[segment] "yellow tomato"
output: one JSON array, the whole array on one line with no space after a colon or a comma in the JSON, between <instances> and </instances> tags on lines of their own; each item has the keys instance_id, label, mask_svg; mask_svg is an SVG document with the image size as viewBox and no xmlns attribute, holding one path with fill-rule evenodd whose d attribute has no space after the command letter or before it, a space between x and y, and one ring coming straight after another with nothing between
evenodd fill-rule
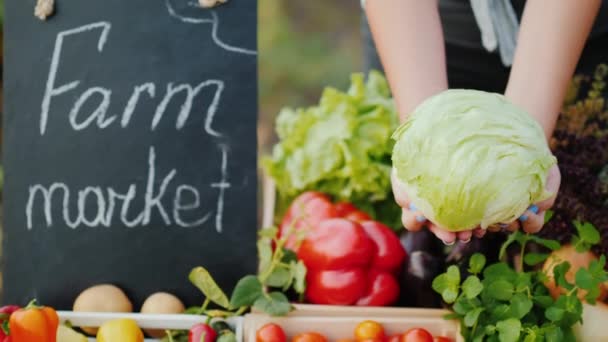
<instances>
[{"instance_id":1,"label":"yellow tomato","mask_svg":"<svg viewBox=\"0 0 608 342\"><path fill-rule=\"evenodd\" d=\"M144 342L144 336L142 331L134 320L130 319L116 319L104 323L99 329L97 336L97 342Z\"/></svg>"}]
</instances>

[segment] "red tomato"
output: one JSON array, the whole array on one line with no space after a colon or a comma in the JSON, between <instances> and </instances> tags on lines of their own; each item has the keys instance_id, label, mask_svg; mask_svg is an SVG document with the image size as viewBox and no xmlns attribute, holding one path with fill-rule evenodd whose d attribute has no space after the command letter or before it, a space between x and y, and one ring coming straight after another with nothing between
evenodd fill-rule
<instances>
[{"instance_id":1,"label":"red tomato","mask_svg":"<svg viewBox=\"0 0 608 342\"><path fill-rule=\"evenodd\" d=\"M360 268L352 268L352 269L332 271L308 271L306 279L307 283L306 295L309 302L316 304L343 305L353 305L363 295L366 288L366 273L364 269Z\"/></svg>"},{"instance_id":2,"label":"red tomato","mask_svg":"<svg viewBox=\"0 0 608 342\"><path fill-rule=\"evenodd\" d=\"M448 337L440 336L438 336L434 338L434 342L453 342L453 339L452 339Z\"/></svg>"},{"instance_id":3,"label":"red tomato","mask_svg":"<svg viewBox=\"0 0 608 342\"><path fill-rule=\"evenodd\" d=\"M292 340L292 342L327 342L327 339L322 335L318 333L314 332L307 332L309 333L304 333L296 335Z\"/></svg>"},{"instance_id":4,"label":"red tomato","mask_svg":"<svg viewBox=\"0 0 608 342\"><path fill-rule=\"evenodd\" d=\"M405 332L402 337L401 342L433 342L433 337L427 330L420 328L414 328Z\"/></svg>"},{"instance_id":5,"label":"red tomato","mask_svg":"<svg viewBox=\"0 0 608 342\"><path fill-rule=\"evenodd\" d=\"M398 335L392 335L392 336L388 338L386 342L401 342L402 336L401 334L396 334Z\"/></svg>"},{"instance_id":6,"label":"red tomato","mask_svg":"<svg viewBox=\"0 0 608 342\"><path fill-rule=\"evenodd\" d=\"M355 339L359 341L364 340L380 340L384 339L385 335L383 326L377 322L368 320L362 322L357 325L354 331Z\"/></svg>"},{"instance_id":7,"label":"red tomato","mask_svg":"<svg viewBox=\"0 0 608 342\"><path fill-rule=\"evenodd\" d=\"M283 330L279 325L272 323L268 323L259 329L256 334L256 342L286 342L286 336Z\"/></svg>"},{"instance_id":8,"label":"red tomato","mask_svg":"<svg viewBox=\"0 0 608 342\"><path fill-rule=\"evenodd\" d=\"M335 205L335 207L338 217L344 218L353 221L358 222L362 222L366 221L371 220L371 217L367 214L357 209L353 204L346 202L340 202Z\"/></svg>"}]
</instances>

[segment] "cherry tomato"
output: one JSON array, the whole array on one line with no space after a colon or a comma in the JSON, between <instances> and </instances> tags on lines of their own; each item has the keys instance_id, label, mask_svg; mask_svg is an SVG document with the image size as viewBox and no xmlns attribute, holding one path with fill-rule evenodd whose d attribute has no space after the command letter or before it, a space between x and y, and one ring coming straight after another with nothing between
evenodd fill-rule
<instances>
[{"instance_id":1,"label":"cherry tomato","mask_svg":"<svg viewBox=\"0 0 608 342\"><path fill-rule=\"evenodd\" d=\"M392 336L388 338L386 342L401 342L402 336L401 334L395 334L397 335L392 335Z\"/></svg>"},{"instance_id":2,"label":"cherry tomato","mask_svg":"<svg viewBox=\"0 0 608 342\"><path fill-rule=\"evenodd\" d=\"M295 336L292 340L292 342L327 342L327 339L322 335L318 333L314 332L310 332L306 333L302 333Z\"/></svg>"},{"instance_id":3,"label":"cherry tomato","mask_svg":"<svg viewBox=\"0 0 608 342\"><path fill-rule=\"evenodd\" d=\"M285 334L283 330L279 325L272 323L268 323L259 329L256 334L256 342L284 342L287 340Z\"/></svg>"},{"instance_id":4,"label":"cherry tomato","mask_svg":"<svg viewBox=\"0 0 608 342\"><path fill-rule=\"evenodd\" d=\"M434 342L453 342L453 339L449 338L450 337L441 336L437 336L434 338Z\"/></svg>"},{"instance_id":5,"label":"cherry tomato","mask_svg":"<svg viewBox=\"0 0 608 342\"><path fill-rule=\"evenodd\" d=\"M384 339L385 335L383 326L377 322L369 320L367 320L358 324L355 329L354 333L356 341L367 340L380 340Z\"/></svg>"},{"instance_id":6,"label":"cherry tomato","mask_svg":"<svg viewBox=\"0 0 608 342\"><path fill-rule=\"evenodd\" d=\"M433 337L427 330L420 328L414 328L405 332L402 337L401 342L433 342Z\"/></svg>"}]
</instances>

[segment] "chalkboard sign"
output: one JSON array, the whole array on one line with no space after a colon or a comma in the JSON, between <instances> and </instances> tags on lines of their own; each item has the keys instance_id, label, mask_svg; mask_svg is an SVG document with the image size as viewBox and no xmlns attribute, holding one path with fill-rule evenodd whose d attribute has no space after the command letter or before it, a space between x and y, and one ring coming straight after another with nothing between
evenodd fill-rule
<instances>
[{"instance_id":1,"label":"chalkboard sign","mask_svg":"<svg viewBox=\"0 0 608 342\"><path fill-rule=\"evenodd\" d=\"M4 162L5 172L3 258L3 302L23 304L33 298L61 309L69 309L80 290L99 283L112 283L124 289L137 308L153 291L170 291L189 304L200 304L204 298L186 279L191 268L206 266L228 292L242 275L256 271L256 240L257 0L234 0L213 9L199 8L197 0L75 0L57 1L56 15L43 22L33 15L36 0L5 0L5 53Z\"/></svg>"}]
</instances>

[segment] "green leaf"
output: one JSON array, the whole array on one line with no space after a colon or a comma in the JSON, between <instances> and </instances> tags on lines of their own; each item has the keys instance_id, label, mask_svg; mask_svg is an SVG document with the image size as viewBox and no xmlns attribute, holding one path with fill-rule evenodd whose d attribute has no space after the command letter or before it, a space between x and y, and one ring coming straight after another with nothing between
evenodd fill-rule
<instances>
[{"instance_id":1,"label":"green leaf","mask_svg":"<svg viewBox=\"0 0 608 342\"><path fill-rule=\"evenodd\" d=\"M519 338L521 331L521 323L518 319L510 318L512 319L502 320L496 324L496 329L499 334L499 338L501 342L517 342Z\"/></svg>"},{"instance_id":2,"label":"green leaf","mask_svg":"<svg viewBox=\"0 0 608 342\"><path fill-rule=\"evenodd\" d=\"M265 285L272 287L282 288L291 284L292 280L292 275L289 269L281 265L279 265L274 268L272 272L266 280L264 284Z\"/></svg>"},{"instance_id":3,"label":"green leaf","mask_svg":"<svg viewBox=\"0 0 608 342\"><path fill-rule=\"evenodd\" d=\"M483 273L484 277L484 282L489 279L491 280L498 279L504 279L509 281L513 281L515 279L516 275L515 271L504 262L501 262L490 265L484 269Z\"/></svg>"},{"instance_id":4,"label":"green leaf","mask_svg":"<svg viewBox=\"0 0 608 342\"><path fill-rule=\"evenodd\" d=\"M462 286L462 290L466 297L470 299L471 299L479 295L483 289L483 286L481 282L477 276L470 276L463 282Z\"/></svg>"},{"instance_id":5,"label":"green leaf","mask_svg":"<svg viewBox=\"0 0 608 342\"><path fill-rule=\"evenodd\" d=\"M446 272L438 276L433 280L432 287L436 292L440 294L445 302L450 304L454 302L458 295L458 290L460 283L460 273L458 267L454 265L448 267Z\"/></svg>"},{"instance_id":6,"label":"green leaf","mask_svg":"<svg viewBox=\"0 0 608 342\"><path fill-rule=\"evenodd\" d=\"M558 326L550 325L545 328L545 340L548 342L563 342L564 338L562 330Z\"/></svg>"},{"instance_id":7,"label":"green leaf","mask_svg":"<svg viewBox=\"0 0 608 342\"><path fill-rule=\"evenodd\" d=\"M580 268L579 268L575 275L575 283L579 288L586 289L590 289L598 285L594 280L592 275L588 269L582 267Z\"/></svg>"},{"instance_id":8,"label":"green leaf","mask_svg":"<svg viewBox=\"0 0 608 342\"><path fill-rule=\"evenodd\" d=\"M600 240L600 236L599 232L591 223L587 222L583 224L577 221L574 221L575 228L577 229L580 239L590 244L597 244Z\"/></svg>"},{"instance_id":9,"label":"green leaf","mask_svg":"<svg viewBox=\"0 0 608 342\"><path fill-rule=\"evenodd\" d=\"M504 304L500 304L495 306L492 310L492 319L497 320L503 320L511 317L511 310L509 305Z\"/></svg>"},{"instance_id":10,"label":"green leaf","mask_svg":"<svg viewBox=\"0 0 608 342\"><path fill-rule=\"evenodd\" d=\"M486 262L486 258L483 254L479 253L474 253L471 257L469 261L469 269L468 271L473 274L477 274L481 272Z\"/></svg>"},{"instance_id":11,"label":"green leaf","mask_svg":"<svg viewBox=\"0 0 608 342\"><path fill-rule=\"evenodd\" d=\"M473 307L470 303L470 301L465 299L464 297L460 297L455 302L452 308L452 310L456 313L460 315L464 315L469 311L473 309Z\"/></svg>"},{"instance_id":12,"label":"green leaf","mask_svg":"<svg viewBox=\"0 0 608 342\"><path fill-rule=\"evenodd\" d=\"M591 288L588 290L585 296L585 299L589 304L594 305L596 304L596 301L599 296L601 293L600 288L598 283L598 286Z\"/></svg>"},{"instance_id":13,"label":"green leaf","mask_svg":"<svg viewBox=\"0 0 608 342\"><path fill-rule=\"evenodd\" d=\"M230 317L233 313L229 311L223 310L208 310L203 313L206 315L206 316L214 318L223 318Z\"/></svg>"},{"instance_id":14,"label":"green leaf","mask_svg":"<svg viewBox=\"0 0 608 342\"><path fill-rule=\"evenodd\" d=\"M306 277L307 271L306 267L301 260L296 263L292 263L291 269L294 280L294 290L299 294L304 294L306 287Z\"/></svg>"},{"instance_id":15,"label":"green leaf","mask_svg":"<svg viewBox=\"0 0 608 342\"><path fill-rule=\"evenodd\" d=\"M472 327L477 323L479 316L484 310L483 308L476 308L471 311L467 312L467 313L464 318L464 322L465 326L470 327Z\"/></svg>"},{"instance_id":16,"label":"green leaf","mask_svg":"<svg viewBox=\"0 0 608 342\"><path fill-rule=\"evenodd\" d=\"M525 254L524 259L525 264L530 266L534 266L545 261L548 257L549 256L548 254L534 253L529 253Z\"/></svg>"},{"instance_id":17,"label":"green leaf","mask_svg":"<svg viewBox=\"0 0 608 342\"><path fill-rule=\"evenodd\" d=\"M257 242L257 247L259 262L259 274L266 273L271 264L272 258L272 250L270 240L264 239L259 239Z\"/></svg>"},{"instance_id":18,"label":"green leaf","mask_svg":"<svg viewBox=\"0 0 608 342\"><path fill-rule=\"evenodd\" d=\"M557 250L561 248L561 244L558 241L554 240L544 239L539 237L535 235L528 235L529 239L534 242L543 246L553 251Z\"/></svg>"},{"instance_id":19,"label":"green leaf","mask_svg":"<svg viewBox=\"0 0 608 342\"><path fill-rule=\"evenodd\" d=\"M233 291L232 295L230 299L230 307L234 309L239 308L245 306L251 306L259 296L263 294L263 290L262 285L258 278L252 275L248 275L239 280Z\"/></svg>"},{"instance_id":20,"label":"green leaf","mask_svg":"<svg viewBox=\"0 0 608 342\"><path fill-rule=\"evenodd\" d=\"M518 239L521 233L517 231L509 235L507 239L502 245L499 251L499 259L503 259L506 253L506 251L509 245L510 245Z\"/></svg>"},{"instance_id":21,"label":"green leaf","mask_svg":"<svg viewBox=\"0 0 608 342\"><path fill-rule=\"evenodd\" d=\"M545 213L545 217L544 221L545 225L554 215L554 212L551 210L547 210Z\"/></svg>"},{"instance_id":22,"label":"green leaf","mask_svg":"<svg viewBox=\"0 0 608 342\"><path fill-rule=\"evenodd\" d=\"M510 300L511 306L511 312L513 316L521 320L525 315L529 313L533 306L533 302L525 295L520 293L516 293Z\"/></svg>"},{"instance_id":23,"label":"green leaf","mask_svg":"<svg viewBox=\"0 0 608 342\"><path fill-rule=\"evenodd\" d=\"M550 306L545 312L545 317L550 320L550 321L555 322L562 320L564 316L565 312L565 310L561 308L554 306Z\"/></svg>"},{"instance_id":24,"label":"green leaf","mask_svg":"<svg viewBox=\"0 0 608 342\"><path fill-rule=\"evenodd\" d=\"M219 287L210 274L205 268L201 267L196 267L190 272L189 277L190 282L200 290L205 296L209 300L223 308L228 308L230 305L229 301L227 297L220 287Z\"/></svg>"},{"instance_id":25,"label":"green leaf","mask_svg":"<svg viewBox=\"0 0 608 342\"><path fill-rule=\"evenodd\" d=\"M286 264L290 264L293 260L293 262L297 262L298 259L296 253L293 251L289 249L283 248L283 255L281 259L282 262Z\"/></svg>"},{"instance_id":26,"label":"green leaf","mask_svg":"<svg viewBox=\"0 0 608 342\"><path fill-rule=\"evenodd\" d=\"M547 308L551 306L554 302L553 298L550 296L535 296L533 300L542 308Z\"/></svg>"},{"instance_id":27,"label":"green leaf","mask_svg":"<svg viewBox=\"0 0 608 342\"><path fill-rule=\"evenodd\" d=\"M258 298L255 302L253 306L254 308L263 312L271 316L283 316L291 311L292 307L287 298L283 293L277 292L272 292L266 296L262 296Z\"/></svg>"},{"instance_id":28,"label":"green leaf","mask_svg":"<svg viewBox=\"0 0 608 342\"><path fill-rule=\"evenodd\" d=\"M573 287L573 285L568 282L565 277L566 273L567 273L571 266L568 262L564 261L555 266L553 270L554 278L556 282L557 285L562 287L570 291Z\"/></svg>"},{"instance_id":29,"label":"green leaf","mask_svg":"<svg viewBox=\"0 0 608 342\"><path fill-rule=\"evenodd\" d=\"M496 299L501 300L508 300L512 297L514 289L513 284L503 279L499 279L489 284L487 291L490 296Z\"/></svg>"}]
</instances>

